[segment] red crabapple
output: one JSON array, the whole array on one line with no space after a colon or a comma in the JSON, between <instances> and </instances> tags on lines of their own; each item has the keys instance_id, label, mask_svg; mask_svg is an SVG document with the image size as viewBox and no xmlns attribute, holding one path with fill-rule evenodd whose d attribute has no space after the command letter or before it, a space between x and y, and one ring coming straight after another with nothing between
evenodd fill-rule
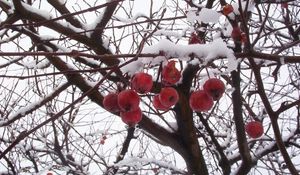
<instances>
[{"instance_id":1,"label":"red crabapple","mask_svg":"<svg viewBox=\"0 0 300 175\"><path fill-rule=\"evenodd\" d=\"M219 79L215 78L211 78L209 79L204 83L203 88L206 93L210 96L211 96L214 101L219 100L222 96L225 91L225 86L223 82Z\"/></svg>"},{"instance_id":2,"label":"red crabapple","mask_svg":"<svg viewBox=\"0 0 300 175\"><path fill-rule=\"evenodd\" d=\"M239 27L237 26L235 27L233 27L232 31L231 36L234 41L240 41L241 39L241 31Z\"/></svg>"},{"instance_id":3,"label":"red crabapple","mask_svg":"<svg viewBox=\"0 0 300 175\"><path fill-rule=\"evenodd\" d=\"M104 145L105 144L105 140L103 139L101 139L100 142L101 145Z\"/></svg>"},{"instance_id":4,"label":"red crabapple","mask_svg":"<svg viewBox=\"0 0 300 175\"><path fill-rule=\"evenodd\" d=\"M288 3L287 2L283 2L282 4L281 2L281 8L288 8Z\"/></svg>"},{"instance_id":5,"label":"red crabapple","mask_svg":"<svg viewBox=\"0 0 300 175\"><path fill-rule=\"evenodd\" d=\"M138 73L136 73L133 77L131 81L131 88L135 90L137 92L143 94L149 92L150 92L151 89L153 84L152 76L146 73L140 72Z\"/></svg>"},{"instance_id":6,"label":"red crabapple","mask_svg":"<svg viewBox=\"0 0 300 175\"><path fill-rule=\"evenodd\" d=\"M118 96L118 104L122 112L123 111L134 111L138 109L139 107L140 98L138 94L133 90L131 89L127 89L129 90L124 90L119 93Z\"/></svg>"},{"instance_id":7,"label":"red crabapple","mask_svg":"<svg viewBox=\"0 0 300 175\"><path fill-rule=\"evenodd\" d=\"M116 113L120 111L120 109L118 103L118 94L116 93L111 93L107 95L106 95L103 100L103 107L108 111L113 112L111 113Z\"/></svg>"},{"instance_id":8,"label":"red crabapple","mask_svg":"<svg viewBox=\"0 0 300 175\"><path fill-rule=\"evenodd\" d=\"M189 39L188 44L202 44L202 42L200 38L199 38L195 32L193 33L192 33Z\"/></svg>"},{"instance_id":9,"label":"red crabapple","mask_svg":"<svg viewBox=\"0 0 300 175\"><path fill-rule=\"evenodd\" d=\"M233 10L234 10L232 5L228 4L227 4L223 7L222 11L224 15L227 15L233 12Z\"/></svg>"},{"instance_id":10,"label":"red crabapple","mask_svg":"<svg viewBox=\"0 0 300 175\"><path fill-rule=\"evenodd\" d=\"M174 105L178 102L179 98L179 96L175 88L171 87L164 87L166 88L162 88L159 94L159 99L162 105L168 107L169 105L169 107Z\"/></svg>"},{"instance_id":11,"label":"red crabapple","mask_svg":"<svg viewBox=\"0 0 300 175\"><path fill-rule=\"evenodd\" d=\"M126 111L128 112L122 111L120 112L120 116L123 122L130 126L133 126L141 121L142 117L142 113L140 108L137 109L133 111Z\"/></svg>"},{"instance_id":12,"label":"red crabapple","mask_svg":"<svg viewBox=\"0 0 300 175\"><path fill-rule=\"evenodd\" d=\"M198 90L191 93L189 100L189 104L192 110L196 111L197 112L205 112L211 109L213 105L213 99L203 90Z\"/></svg>"},{"instance_id":13,"label":"red crabapple","mask_svg":"<svg viewBox=\"0 0 300 175\"><path fill-rule=\"evenodd\" d=\"M245 33L243 31L241 34L241 38L240 39L242 43L246 43L247 41L247 37Z\"/></svg>"},{"instance_id":14,"label":"red crabapple","mask_svg":"<svg viewBox=\"0 0 300 175\"><path fill-rule=\"evenodd\" d=\"M264 131L263 127L261 122L257 121L252 121L250 122L245 125L245 129L248 135L252 138L257 138L261 137Z\"/></svg>"},{"instance_id":15,"label":"red crabapple","mask_svg":"<svg viewBox=\"0 0 300 175\"><path fill-rule=\"evenodd\" d=\"M152 102L155 109L160 110L167 111L170 107L162 105L159 99L159 94L158 94L153 97L153 101Z\"/></svg>"},{"instance_id":16,"label":"red crabapple","mask_svg":"<svg viewBox=\"0 0 300 175\"><path fill-rule=\"evenodd\" d=\"M176 61L173 61L173 60L169 62L168 63L167 65L163 67L162 72L162 80L163 84L169 86L173 85L179 81L181 77L181 74L179 70L175 67Z\"/></svg>"}]
</instances>

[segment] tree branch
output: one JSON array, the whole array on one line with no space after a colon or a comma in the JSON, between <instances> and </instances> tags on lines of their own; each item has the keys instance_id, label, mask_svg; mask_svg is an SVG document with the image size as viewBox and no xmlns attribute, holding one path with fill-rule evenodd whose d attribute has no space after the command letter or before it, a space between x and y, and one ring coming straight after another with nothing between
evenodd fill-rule
<instances>
[{"instance_id":1,"label":"tree branch","mask_svg":"<svg viewBox=\"0 0 300 175\"><path fill-rule=\"evenodd\" d=\"M240 80L241 82L240 75L240 68L238 68L238 70L231 72L232 80L232 85L234 89L232 93L233 114L234 115L233 117L236 128L236 133L239 150L242 159L242 163L239 169L238 170L237 174L247 174L250 170L252 166L252 161L246 137L244 125L242 110L242 101L240 89Z\"/></svg>"},{"instance_id":2,"label":"tree branch","mask_svg":"<svg viewBox=\"0 0 300 175\"><path fill-rule=\"evenodd\" d=\"M274 112L270 104L267 96L265 93L265 89L263 83L263 81L260 74L260 69L256 64L252 58L249 58L249 61L252 67L253 72L256 80L258 92L263 103L267 113L268 113L271 123L274 133L276 142L278 147L289 170L291 174L296 175L298 174L298 172L295 167L289 156L289 155L285 147L284 143L282 139L280 130L279 126L277 122L279 116L278 115L276 112Z\"/></svg>"},{"instance_id":3,"label":"tree branch","mask_svg":"<svg viewBox=\"0 0 300 175\"><path fill-rule=\"evenodd\" d=\"M111 0L110 4L106 7L104 12L102 16L101 15L101 20L97 23L94 31L91 35L91 39L92 38L95 40L101 41L102 44L102 39L101 37L103 33L104 28L107 24L111 18L115 10L118 5L119 2L124 0Z\"/></svg>"},{"instance_id":4,"label":"tree branch","mask_svg":"<svg viewBox=\"0 0 300 175\"><path fill-rule=\"evenodd\" d=\"M71 13L66 7L64 4L61 4L61 1L57 0L48 0L46 1L50 4L63 15L64 14L71 14ZM67 15L69 16L65 16L66 21L67 21L71 24L78 28L83 28L83 26L81 22L76 18L75 19L74 15Z\"/></svg>"}]
</instances>

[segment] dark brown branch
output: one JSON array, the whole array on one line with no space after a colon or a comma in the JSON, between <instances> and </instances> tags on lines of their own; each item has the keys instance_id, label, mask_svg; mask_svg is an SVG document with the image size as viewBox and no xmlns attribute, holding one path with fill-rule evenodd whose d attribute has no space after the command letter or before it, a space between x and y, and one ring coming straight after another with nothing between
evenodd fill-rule
<instances>
[{"instance_id":1,"label":"dark brown branch","mask_svg":"<svg viewBox=\"0 0 300 175\"><path fill-rule=\"evenodd\" d=\"M18 137L0 154L0 159L1 159L9 152L19 143L27 137L38 130L39 129L49 123L56 120L57 119L61 116L69 109L76 104L80 102L80 101L94 92L98 92L96 91L99 86L100 85L105 81L106 77L104 76L100 81L96 83L97 84L86 91L78 98L64 108L60 111L39 124L28 131L24 131L20 133ZM112 69L107 75L107 76L113 72ZM98 104L102 104L102 101L98 101Z\"/></svg>"},{"instance_id":2,"label":"dark brown branch","mask_svg":"<svg viewBox=\"0 0 300 175\"><path fill-rule=\"evenodd\" d=\"M64 4L60 4L62 3L58 0L48 0L46 1L50 4L63 15L64 14L71 14L71 13L66 7ZM70 16L72 15L68 15L64 16L66 20L67 21L76 27L81 28L82 28L82 24L81 23L78 19L74 17L74 15Z\"/></svg>"},{"instance_id":3,"label":"dark brown branch","mask_svg":"<svg viewBox=\"0 0 300 175\"><path fill-rule=\"evenodd\" d=\"M206 119L205 119L201 113L197 113L198 116L201 122L204 126L210 137L213 143L216 148L216 149L220 155L221 159L219 160L219 164L223 171L223 174L225 175L229 175L231 171L230 163L228 159L224 153L224 148L222 148L215 136L214 133L214 132L209 125L209 124Z\"/></svg>"},{"instance_id":4,"label":"dark brown branch","mask_svg":"<svg viewBox=\"0 0 300 175\"><path fill-rule=\"evenodd\" d=\"M94 31L91 35L91 38L96 39L94 40L102 41L102 39L101 37L103 33L103 29L107 24L111 18L117 6L120 1L121 0L113 0L105 9L105 10L102 16L100 21L97 24Z\"/></svg>"},{"instance_id":5,"label":"dark brown branch","mask_svg":"<svg viewBox=\"0 0 300 175\"><path fill-rule=\"evenodd\" d=\"M234 71L231 73L232 79L232 85L234 89L232 93L233 114L233 118L236 128L236 133L239 151L242 159L242 162L240 167L238 170L237 174L247 174L250 170L252 166L252 161L249 148L248 145L245 132L242 110L242 101L240 89L240 80L241 82L239 67L238 70Z\"/></svg>"},{"instance_id":6,"label":"dark brown branch","mask_svg":"<svg viewBox=\"0 0 300 175\"><path fill-rule=\"evenodd\" d=\"M125 154L127 153L130 142L134 137L134 135L135 127L129 127L127 133L127 135L125 139L121 150L117 157L115 162L113 163L117 163L124 159ZM114 167L109 167L105 174L105 175L109 175L116 174L118 170L118 167L116 167L112 166Z\"/></svg>"},{"instance_id":7,"label":"dark brown branch","mask_svg":"<svg viewBox=\"0 0 300 175\"><path fill-rule=\"evenodd\" d=\"M283 112L293 107L298 106L300 105L300 100L297 100L293 102L288 104L282 103L280 107L279 108L275 113L278 115Z\"/></svg>"},{"instance_id":8,"label":"dark brown branch","mask_svg":"<svg viewBox=\"0 0 300 175\"><path fill-rule=\"evenodd\" d=\"M111 54L111 52L100 43L96 40L91 38L84 35L79 34L70 27L69 26L65 26L61 23L60 23L53 21L49 21L50 20L39 14L29 10L23 7L23 4L18 0L13 0L16 11L20 18L29 20L35 22L41 22L48 21L50 22L44 23L44 27L45 26L54 30L69 37L70 38L85 44L91 48L98 54L100 55L105 54ZM119 60L113 59L109 60L103 60L104 63L110 66L119 64Z\"/></svg>"},{"instance_id":9,"label":"dark brown branch","mask_svg":"<svg viewBox=\"0 0 300 175\"><path fill-rule=\"evenodd\" d=\"M258 94L259 92L260 98L261 98L267 113L268 113L271 123L274 133L276 142L279 149L287 166L289 170L292 175L298 175L298 172L295 167L285 147L285 145L282 139L280 130L279 126L277 122L279 115L275 112L273 110L267 96L265 92L265 88L264 87L262 77L261 79L260 69L256 64L253 59L249 59L249 61L252 67L252 69L254 73L257 84Z\"/></svg>"},{"instance_id":10,"label":"dark brown branch","mask_svg":"<svg viewBox=\"0 0 300 175\"><path fill-rule=\"evenodd\" d=\"M33 107L22 113L20 113L15 116L14 116L10 119L4 122L1 122L0 126L7 126L23 117L31 113L47 103L52 100L63 91L69 87L70 85L70 83L65 83L55 90L51 95L44 98L38 103Z\"/></svg>"}]
</instances>

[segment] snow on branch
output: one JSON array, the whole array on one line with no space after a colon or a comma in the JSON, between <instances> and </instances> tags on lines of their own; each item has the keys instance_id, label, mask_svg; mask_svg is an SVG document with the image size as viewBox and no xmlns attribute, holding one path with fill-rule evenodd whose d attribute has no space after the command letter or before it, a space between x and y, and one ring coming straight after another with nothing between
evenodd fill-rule
<instances>
[{"instance_id":1,"label":"snow on branch","mask_svg":"<svg viewBox=\"0 0 300 175\"><path fill-rule=\"evenodd\" d=\"M214 39L211 43L205 44L197 44L189 45L175 44L170 41L166 39L161 39L157 44L144 48L142 52L143 53L159 54L163 53L163 56L159 56L153 59L148 57L141 57L136 61L133 62L122 68L122 71L131 74L133 74L138 71L142 68L144 64L156 65L166 60L165 58L177 58L183 61L190 61L190 56L198 57L189 63L194 64L207 63L212 61L221 57L228 59L227 72L231 72L231 71L235 70L238 64L238 60L236 59L232 50L228 48L225 42L221 39Z\"/></svg>"},{"instance_id":2,"label":"snow on branch","mask_svg":"<svg viewBox=\"0 0 300 175\"><path fill-rule=\"evenodd\" d=\"M23 117L31 113L53 99L54 97L58 95L67 88L68 88L70 84L68 83L66 83L57 88L51 93L37 101L29 104L26 106L21 108L9 116L8 117L6 120L0 120L0 127L5 126L6 126Z\"/></svg>"},{"instance_id":3,"label":"snow on branch","mask_svg":"<svg viewBox=\"0 0 300 175\"><path fill-rule=\"evenodd\" d=\"M157 160L152 158L146 158L132 157L123 160L114 165L115 166L119 167L126 166L138 168L142 168L145 165L150 164L152 163L164 168L171 169L177 172L184 173L186 173L183 170L179 169L175 166L168 162L162 161Z\"/></svg>"}]
</instances>

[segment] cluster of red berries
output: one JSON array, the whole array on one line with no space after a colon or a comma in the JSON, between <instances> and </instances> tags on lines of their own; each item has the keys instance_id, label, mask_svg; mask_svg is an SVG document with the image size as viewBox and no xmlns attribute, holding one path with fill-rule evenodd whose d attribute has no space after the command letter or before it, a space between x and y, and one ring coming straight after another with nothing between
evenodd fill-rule
<instances>
[{"instance_id":1,"label":"cluster of red berries","mask_svg":"<svg viewBox=\"0 0 300 175\"><path fill-rule=\"evenodd\" d=\"M134 125L141 121L142 117L142 113L139 106L140 98L139 94L145 94L151 91L153 84L152 76L146 73L141 72L134 74L131 80L131 89L124 90L118 93L117 92L106 95L103 100L103 105L105 109L113 113L120 113L120 118L121 116L122 121L130 126ZM179 98L177 91L171 86L175 84L179 81L181 77L181 72L175 67L176 61L169 61L167 65L163 67L161 75L162 75L162 82L166 87L161 89L160 93L154 96L153 101L153 105L156 109L163 110L168 110L172 106L176 104Z\"/></svg>"},{"instance_id":2,"label":"cluster of red berries","mask_svg":"<svg viewBox=\"0 0 300 175\"><path fill-rule=\"evenodd\" d=\"M161 110L166 111L168 110L179 101L179 96L176 89L172 87L171 86L176 84L180 79L181 78L181 74L179 70L175 67L176 61L172 60L173 61L169 61L168 64L163 67L161 75L162 75L162 82L165 87L161 89L160 93L155 95L154 95L152 103L153 103L154 108L158 109L156 110Z\"/></svg>"},{"instance_id":3,"label":"cluster of red berries","mask_svg":"<svg viewBox=\"0 0 300 175\"><path fill-rule=\"evenodd\" d=\"M231 36L234 41L238 41L242 43L246 43L247 41L247 37L245 33L241 31L240 27L236 26L234 27L233 27L232 31Z\"/></svg>"},{"instance_id":4,"label":"cluster of red berries","mask_svg":"<svg viewBox=\"0 0 300 175\"><path fill-rule=\"evenodd\" d=\"M123 122L129 125L130 126L132 126L136 124L141 121L142 117L142 112L139 106L140 101L140 97L137 93L144 94L150 92L151 89L153 84L152 77L152 76L146 73L140 72L134 75L131 81L131 89L127 89L122 91L118 93L117 92L106 95L103 100L103 105L105 109L113 113L117 113L120 112L120 116Z\"/></svg>"},{"instance_id":5,"label":"cluster of red berries","mask_svg":"<svg viewBox=\"0 0 300 175\"><path fill-rule=\"evenodd\" d=\"M139 106L140 100L139 94L145 94L151 91L153 84L152 76L146 73L141 72L134 74L131 80L131 89L127 89L120 92L111 93L105 96L103 101L103 105L105 109L113 113L119 113L122 121L130 126L134 125L141 121L142 117L142 113ZM172 60L167 63L162 69L161 76L161 81L164 86L159 93L154 95L153 98L152 103L155 109L160 110L166 111L168 110L177 103L179 99L179 95L176 89L171 86L175 85L181 78L181 72L176 68L176 61ZM212 78L207 80L203 86L203 90L198 90L193 92L190 97L189 102L191 109L197 112L204 112L209 110L213 105L213 101L219 100L223 94L225 90L225 86L223 82L216 78Z\"/></svg>"},{"instance_id":6,"label":"cluster of red berries","mask_svg":"<svg viewBox=\"0 0 300 175\"><path fill-rule=\"evenodd\" d=\"M101 136L103 137L100 138L100 144L103 145L104 145L107 138L107 136L105 134Z\"/></svg>"},{"instance_id":7,"label":"cluster of red berries","mask_svg":"<svg viewBox=\"0 0 300 175\"><path fill-rule=\"evenodd\" d=\"M214 103L213 101L216 101L220 99L225 91L225 86L223 82L219 79L215 78L210 78L205 82L203 86L203 90L197 90L191 93L190 97L189 102L191 109L197 112L205 112L211 109Z\"/></svg>"},{"instance_id":8,"label":"cluster of red berries","mask_svg":"<svg viewBox=\"0 0 300 175\"><path fill-rule=\"evenodd\" d=\"M242 43L246 43L247 41L247 37L245 33L241 31L240 27L236 26L234 26L232 31L231 36L234 41L237 41ZM229 4L227 4L222 7L222 13L226 16L227 16L233 12L234 10L233 6Z\"/></svg>"}]
</instances>

